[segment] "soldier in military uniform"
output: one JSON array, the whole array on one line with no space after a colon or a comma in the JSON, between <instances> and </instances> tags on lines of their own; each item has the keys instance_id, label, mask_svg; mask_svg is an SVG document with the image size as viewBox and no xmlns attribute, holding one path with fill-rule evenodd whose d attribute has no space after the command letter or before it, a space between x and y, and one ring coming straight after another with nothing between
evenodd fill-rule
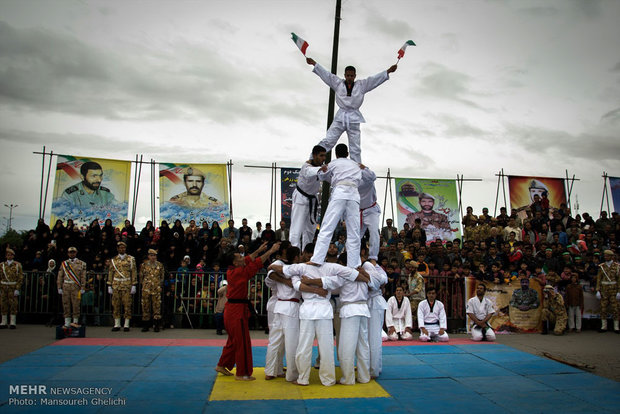
<instances>
[{"instance_id":1,"label":"soldier in military uniform","mask_svg":"<svg viewBox=\"0 0 620 414\"><path fill-rule=\"evenodd\" d=\"M534 290L529 288L529 278L525 277L520 279L521 288L514 290L510 301L510 305L517 308L522 311L526 311L538 308L540 304L538 292Z\"/></svg>"},{"instance_id":2,"label":"soldier in military uniform","mask_svg":"<svg viewBox=\"0 0 620 414\"><path fill-rule=\"evenodd\" d=\"M469 205L466 210L467 214L463 218L462 223L464 227L464 232L465 240L473 240L473 235L477 225L478 217L473 214L473 208Z\"/></svg>"},{"instance_id":3,"label":"soldier in military uniform","mask_svg":"<svg viewBox=\"0 0 620 414\"><path fill-rule=\"evenodd\" d=\"M151 307L152 309L152 315L154 322L154 331L159 332L161 317L161 301L162 287L164 279L164 269L163 264L157 261L157 251L153 249L148 249L148 261L142 264L140 270L140 281L142 288L141 300L143 317L143 325L142 332L147 332L151 323Z\"/></svg>"},{"instance_id":4,"label":"soldier in military uniform","mask_svg":"<svg viewBox=\"0 0 620 414\"><path fill-rule=\"evenodd\" d=\"M101 186L103 178L103 170L100 164L90 161L83 164L80 169L80 175L83 180L79 183L68 187L62 194L61 199L80 207L107 206L116 203L115 197L108 188Z\"/></svg>"},{"instance_id":5,"label":"soldier in military uniform","mask_svg":"<svg viewBox=\"0 0 620 414\"><path fill-rule=\"evenodd\" d=\"M421 227L425 229L430 226L434 226L436 228L451 231L450 224L446 215L438 212L433 211L435 200L433 196L427 193L421 193L419 196L419 203L422 210L418 212L407 214L406 222L412 227L415 226L415 219L419 218L421 221Z\"/></svg>"},{"instance_id":6,"label":"soldier in military uniform","mask_svg":"<svg viewBox=\"0 0 620 414\"><path fill-rule=\"evenodd\" d=\"M64 326L69 327L73 320L73 324L78 324L80 315L80 300L78 292L82 294L85 292L86 276L86 271L87 267L86 263L76 258L77 252L77 248L71 246L68 250L68 259L62 262L57 278L58 293L62 296L62 300L64 313Z\"/></svg>"},{"instance_id":7,"label":"soldier in military uniform","mask_svg":"<svg viewBox=\"0 0 620 414\"><path fill-rule=\"evenodd\" d=\"M412 275L410 275L408 282L408 286L409 298L412 315L412 321L417 322L417 312L418 306L420 302L426 299L425 284L424 279L417 270L418 262L411 260L410 262L413 267Z\"/></svg>"},{"instance_id":8,"label":"soldier in military uniform","mask_svg":"<svg viewBox=\"0 0 620 414\"><path fill-rule=\"evenodd\" d=\"M620 264L613 261L614 255L613 250L604 250L604 258L605 262L599 265L596 286L597 291L596 296L600 301L600 307L601 327L599 332L607 332L607 317L611 312L614 323L614 333L620 333L618 303L620 299L620 292L619 288L620 278Z\"/></svg>"},{"instance_id":9,"label":"soldier in military uniform","mask_svg":"<svg viewBox=\"0 0 620 414\"><path fill-rule=\"evenodd\" d=\"M202 193L203 188L205 184L205 174L197 168L189 167L184 170L183 178L186 191L170 198L169 202L170 202L179 206L191 208L204 208L216 206L220 206L222 203L215 198Z\"/></svg>"},{"instance_id":10,"label":"soldier in military uniform","mask_svg":"<svg viewBox=\"0 0 620 414\"><path fill-rule=\"evenodd\" d=\"M120 241L117 245L118 255L111 259L107 283L108 285L108 293L112 295L112 301L114 324L112 331L119 331L121 326L121 307L124 308L124 314L125 318L124 331L129 331L132 308L132 300L133 296L136 292L137 276L136 262L134 257L126 254L126 244Z\"/></svg>"},{"instance_id":11,"label":"soldier in military uniform","mask_svg":"<svg viewBox=\"0 0 620 414\"><path fill-rule=\"evenodd\" d=\"M555 292L554 288L550 285L546 285L544 289L545 299L544 307L542 312L543 328L542 334L548 334L548 323L555 323L554 330L554 335L563 335L567 322L567 314L563 299L561 295Z\"/></svg>"},{"instance_id":12,"label":"soldier in military uniform","mask_svg":"<svg viewBox=\"0 0 620 414\"><path fill-rule=\"evenodd\" d=\"M23 279L23 272L22 265L18 262L14 260L15 253L11 248L6 248L6 261L0 264L0 309L2 317L0 325L0 329L5 329L8 327L11 329L16 329L16 318L18 307L18 298ZM10 326L7 325L9 313L10 315Z\"/></svg>"}]
</instances>

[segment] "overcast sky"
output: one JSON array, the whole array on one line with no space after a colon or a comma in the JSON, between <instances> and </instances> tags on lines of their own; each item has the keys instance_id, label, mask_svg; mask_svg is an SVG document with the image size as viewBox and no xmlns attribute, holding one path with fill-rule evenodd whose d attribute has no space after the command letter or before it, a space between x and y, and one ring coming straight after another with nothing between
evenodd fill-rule
<instances>
[{"instance_id":1,"label":"overcast sky","mask_svg":"<svg viewBox=\"0 0 620 414\"><path fill-rule=\"evenodd\" d=\"M293 31L310 43L307 54L330 68L335 0L257 1L1 1L0 8L0 182L2 230L10 211L2 204L15 204L13 228L33 228L38 215L41 157L31 153L46 148L60 154L132 160L137 153L162 162L222 163L233 159L233 203L235 219L269 220L270 171L244 168L248 165L299 167L311 148L325 134L329 90L312 71L289 37ZM572 202L578 197L580 209L598 217L603 187L602 173L620 177L620 2L615 0L479 1L343 0L338 75L349 64L357 66L358 78L373 75L395 63L397 50L409 38L419 46L409 48L390 80L369 94L361 110L368 122L362 126L362 161L383 177L389 167L395 177L454 178L459 174L484 181L465 183L462 202L479 212L486 205L493 212L499 169L507 174L564 177L567 171L581 180L574 184ZM150 210L147 168L138 202L137 227L143 227ZM385 181L376 186L383 205Z\"/></svg>"}]
</instances>

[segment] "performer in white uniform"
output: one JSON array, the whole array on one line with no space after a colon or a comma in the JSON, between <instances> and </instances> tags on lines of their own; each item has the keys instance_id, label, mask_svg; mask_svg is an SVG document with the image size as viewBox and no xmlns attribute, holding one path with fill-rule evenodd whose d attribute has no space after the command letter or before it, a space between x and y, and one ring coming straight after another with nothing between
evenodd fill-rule
<instances>
[{"instance_id":1,"label":"performer in white uniform","mask_svg":"<svg viewBox=\"0 0 620 414\"><path fill-rule=\"evenodd\" d=\"M284 284L276 282L280 279L283 283L288 281L276 275L270 277L273 272L268 272L266 279L264 284L270 288L271 295L267 303L266 308L268 315L269 339L266 355L265 370L265 379L270 380L279 377L284 377L283 360L285 348L283 338L283 328L280 319L275 316L274 309L278 301L278 292ZM278 253L278 257L282 258L286 253L286 249L281 249ZM279 259L273 262L280 265L288 264L284 260Z\"/></svg>"},{"instance_id":2,"label":"performer in white uniform","mask_svg":"<svg viewBox=\"0 0 620 414\"><path fill-rule=\"evenodd\" d=\"M304 163L300 170L296 188L292 196L291 224L290 228L289 237L292 246L299 247L301 251L308 243L313 241L317 224L317 215L319 203L317 195L320 188L320 182L317 174L325 159L326 152L324 148L317 145L312 149L312 159Z\"/></svg>"},{"instance_id":3,"label":"performer in white uniform","mask_svg":"<svg viewBox=\"0 0 620 414\"><path fill-rule=\"evenodd\" d=\"M382 338L384 318L385 312L387 308L387 303L382 295L381 286L385 285L388 281L385 271L377 264L375 260L365 261L362 267L370 276L371 280L369 283L368 304L370 315L368 326L370 357L370 376L374 379L380 376L382 369Z\"/></svg>"},{"instance_id":4,"label":"performer in white uniform","mask_svg":"<svg viewBox=\"0 0 620 414\"><path fill-rule=\"evenodd\" d=\"M295 360L299 374L298 379L294 383L300 385L309 385L313 340L317 339L319 352L321 360L319 371L319 377L323 385L328 386L334 385L336 381L335 376L333 341L333 311L330 301L330 292L317 286L310 286L302 282L302 275L315 280L323 277L336 276L351 280L355 280L359 274L356 270L332 263L326 263L320 267L301 263L285 266L272 265L268 268L282 274L286 277L292 279L293 287L302 294L303 302L299 309L300 331L298 346Z\"/></svg>"},{"instance_id":5,"label":"performer in white uniform","mask_svg":"<svg viewBox=\"0 0 620 414\"><path fill-rule=\"evenodd\" d=\"M404 294L403 286L396 286L395 295L389 298L387 302L387 307L385 316L386 322L386 326L388 330L388 339L391 341L395 341L400 339L405 340L412 340L413 338L411 309L409 300Z\"/></svg>"},{"instance_id":6,"label":"performer in white uniform","mask_svg":"<svg viewBox=\"0 0 620 414\"><path fill-rule=\"evenodd\" d=\"M346 249L350 258L349 267L356 268L361 265L360 252L360 245L359 196L358 187L361 181L362 171L363 166L347 158L348 150L346 144L338 144L335 150L337 159L322 167L318 174L320 180L331 182L331 193L328 206L322 221L320 230L316 243L314 254L311 259L312 263L320 265L324 263L328 248L334 231L340 220L344 215L347 232Z\"/></svg>"},{"instance_id":7,"label":"performer in white uniform","mask_svg":"<svg viewBox=\"0 0 620 414\"><path fill-rule=\"evenodd\" d=\"M418 310L418 323L421 332L419 339L424 342L427 342L431 340L436 340L440 342L447 342L449 338L448 334L445 332L447 328L447 319L444 306L442 302L436 300L436 289L433 287L428 287L426 290L427 299L419 303Z\"/></svg>"},{"instance_id":8,"label":"performer in white uniform","mask_svg":"<svg viewBox=\"0 0 620 414\"><path fill-rule=\"evenodd\" d=\"M290 382L296 381L298 377L298 372L295 360L299 335L299 308L301 294L292 287L292 283L290 279L285 279L273 271L269 271L268 276L266 280L278 280L276 284L278 288L277 293L277 300L274 310L274 333L273 338L270 330L269 347L272 343L281 345L285 352L287 369L286 374L286 380ZM300 259L300 252L298 248L291 246L286 250L286 258L288 263L299 263ZM271 361L268 347L265 371L267 375L267 366ZM283 263L274 262L274 264L283 264ZM307 260L309 256L303 258Z\"/></svg>"},{"instance_id":9,"label":"performer in white uniform","mask_svg":"<svg viewBox=\"0 0 620 414\"><path fill-rule=\"evenodd\" d=\"M351 151L351 158L355 161L361 163L360 128L360 123L366 122L359 109L364 100L364 95L389 79L389 73L393 73L397 68L396 64L378 74L356 82L356 69L352 66L346 66L344 80L331 73L311 58L306 58L307 63L314 66L313 71L335 92L336 102L339 108L327 132L326 136L319 144L329 151L334 147L343 132L347 132L348 140Z\"/></svg>"},{"instance_id":10,"label":"performer in white uniform","mask_svg":"<svg viewBox=\"0 0 620 414\"><path fill-rule=\"evenodd\" d=\"M484 297L486 290L486 286L480 282L476 289L476 295L468 300L466 308L466 312L472 322L472 325L470 329L471 339L475 341L481 341L485 339L488 341L495 341L496 337L494 331L488 323L488 321L494 314L494 308L492 303L489 299Z\"/></svg>"},{"instance_id":11,"label":"performer in white uniform","mask_svg":"<svg viewBox=\"0 0 620 414\"><path fill-rule=\"evenodd\" d=\"M381 210L377 202L377 197L374 183L376 179L376 174L367 167L362 170L362 181L358 189L360 196L360 215L361 223L360 236L363 237L368 228L369 234L369 259L377 261L380 244L380 233L379 226Z\"/></svg>"},{"instance_id":12,"label":"performer in white uniform","mask_svg":"<svg viewBox=\"0 0 620 414\"><path fill-rule=\"evenodd\" d=\"M368 299L369 279L361 274L354 280L341 277L323 277L319 279L301 279L308 284L315 284L328 290L340 288L340 337L338 351L338 356L342 372L342 376L339 382L344 385L354 385L356 381L355 360L357 356L357 382L366 383L370 381L370 375L369 368L370 358L368 338L368 322L370 315L367 303ZM345 265L348 258L348 252L339 257L340 262Z\"/></svg>"}]
</instances>

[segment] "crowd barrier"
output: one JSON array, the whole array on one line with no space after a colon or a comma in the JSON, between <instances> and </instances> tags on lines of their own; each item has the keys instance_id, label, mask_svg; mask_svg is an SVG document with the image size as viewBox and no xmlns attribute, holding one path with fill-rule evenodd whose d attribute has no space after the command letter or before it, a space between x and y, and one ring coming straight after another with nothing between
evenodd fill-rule
<instances>
[{"instance_id":1,"label":"crowd barrier","mask_svg":"<svg viewBox=\"0 0 620 414\"><path fill-rule=\"evenodd\" d=\"M162 291L162 314L165 324L197 328L211 328L215 326L214 317L217 300L217 291L225 277L224 272L167 272ZM19 321L35 323L61 323L63 310L62 299L57 290L57 275L47 272L30 272L24 272L24 279L19 300ZM111 295L107 292L107 274L102 273L88 272L85 293L81 295L81 322L90 325L110 325L112 321ZM465 322L464 285L462 279L439 276L425 277L427 285L431 284L438 288L438 299L445 304L450 329L464 328ZM256 329L266 329L267 314L266 305L271 292L264 282L267 272L260 272L247 283L253 317L250 325ZM133 321L141 320L141 289L139 284L133 302Z\"/></svg>"}]
</instances>

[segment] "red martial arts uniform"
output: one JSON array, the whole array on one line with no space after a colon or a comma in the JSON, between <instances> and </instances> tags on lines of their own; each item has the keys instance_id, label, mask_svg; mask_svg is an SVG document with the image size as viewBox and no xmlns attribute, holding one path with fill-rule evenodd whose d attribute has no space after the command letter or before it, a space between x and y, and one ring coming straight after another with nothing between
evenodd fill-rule
<instances>
[{"instance_id":1,"label":"red martial arts uniform","mask_svg":"<svg viewBox=\"0 0 620 414\"><path fill-rule=\"evenodd\" d=\"M251 376L253 371L252 351L248 325L250 314L248 296L248 282L263 266L260 257L252 261L250 256L244 257L245 267L236 267L227 271L228 290L226 295L228 300L224 309L224 324L228 335L228 339L217 365L230 370L236 365L236 376ZM243 301L243 303L231 303L231 300Z\"/></svg>"}]
</instances>

